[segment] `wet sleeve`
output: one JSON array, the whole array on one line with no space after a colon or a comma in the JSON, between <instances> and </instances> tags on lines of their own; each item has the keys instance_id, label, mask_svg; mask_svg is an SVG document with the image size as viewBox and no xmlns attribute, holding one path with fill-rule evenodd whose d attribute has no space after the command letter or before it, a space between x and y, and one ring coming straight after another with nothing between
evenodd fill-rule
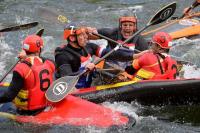
<instances>
[{"instance_id":1,"label":"wet sleeve","mask_svg":"<svg viewBox=\"0 0 200 133\"><path fill-rule=\"evenodd\" d=\"M13 75L12 80L9 87L8 88L8 89L2 92L1 91L0 98L0 103L10 102L16 97L19 92L23 87L23 84L24 80L22 76L21 78L21 76L18 72L14 71L13 70Z\"/></svg>"},{"instance_id":2,"label":"wet sleeve","mask_svg":"<svg viewBox=\"0 0 200 133\"><path fill-rule=\"evenodd\" d=\"M111 60L122 61L120 62L132 61L133 59L133 57L134 51L127 49L123 49L125 48L121 49L117 49L119 50L113 52L110 56L107 57L107 59ZM112 49L108 50L110 49L106 49L104 53L105 55L106 53L107 52L108 52Z\"/></svg>"},{"instance_id":3,"label":"wet sleeve","mask_svg":"<svg viewBox=\"0 0 200 133\"><path fill-rule=\"evenodd\" d=\"M66 58L66 56L62 54L58 55L55 57L55 62L60 75L61 75L61 77L65 76L70 75L73 73L72 68L70 61L70 59L68 58Z\"/></svg>"},{"instance_id":4,"label":"wet sleeve","mask_svg":"<svg viewBox=\"0 0 200 133\"><path fill-rule=\"evenodd\" d=\"M128 65L125 69L125 70L128 74L133 75L137 70L133 68L133 66L131 64L129 67Z\"/></svg>"},{"instance_id":5,"label":"wet sleeve","mask_svg":"<svg viewBox=\"0 0 200 133\"><path fill-rule=\"evenodd\" d=\"M74 76L79 74L80 72L81 71L73 72L70 64L65 64L61 65L58 69L59 69L59 71L61 77L68 76Z\"/></svg>"},{"instance_id":6,"label":"wet sleeve","mask_svg":"<svg viewBox=\"0 0 200 133\"><path fill-rule=\"evenodd\" d=\"M104 36L108 37L112 36L113 29L111 28L102 28L97 30L98 34L104 35Z\"/></svg>"},{"instance_id":7,"label":"wet sleeve","mask_svg":"<svg viewBox=\"0 0 200 133\"><path fill-rule=\"evenodd\" d=\"M146 40L147 39L144 39L141 35L139 36L138 37L138 38L136 42L136 46L135 49L137 49L137 50L134 51L137 53L139 52L137 51L138 49L139 51L143 51L149 49L149 46Z\"/></svg>"}]
</instances>

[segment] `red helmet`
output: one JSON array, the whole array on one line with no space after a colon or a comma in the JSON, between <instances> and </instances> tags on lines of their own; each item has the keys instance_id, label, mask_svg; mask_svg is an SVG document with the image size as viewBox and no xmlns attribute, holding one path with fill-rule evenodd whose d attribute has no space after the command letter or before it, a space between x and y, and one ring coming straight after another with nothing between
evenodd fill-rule
<instances>
[{"instance_id":1,"label":"red helmet","mask_svg":"<svg viewBox=\"0 0 200 133\"><path fill-rule=\"evenodd\" d=\"M26 37L23 42L23 50L28 51L26 52L36 53L34 52L39 52L40 50L43 46L43 41L41 37L37 35L30 35Z\"/></svg>"},{"instance_id":2,"label":"red helmet","mask_svg":"<svg viewBox=\"0 0 200 133\"><path fill-rule=\"evenodd\" d=\"M131 22L136 23L137 22L137 18L134 16L123 16L119 18L119 22L120 24L124 22Z\"/></svg>"},{"instance_id":3,"label":"red helmet","mask_svg":"<svg viewBox=\"0 0 200 133\"><path fill-rule=\"evenodd\" d=\"M155 33L155 34L152 38L152 42L155 43L157 43L161 48L168 49L172 46L172 38L168 33L162 32L159 32Z\"/></svg>"},{"instance_id":4,"label":"red helmet","mask_svg":"<svg viewBox=\"0 0 200 133\"><path fill-rule=\"evenodd\" d=\"M63 38L66 39L68 39L69 36L74 35L78 35L82 33L86 33L86 29L82 27L78 28L77 28L74 26L70 26L65 29L64 30Z\"/></svg>"},{"instance_id":5,"label":"red helmet","mask_svg":"<svg viewBox=\"0 0 200 133\"><path fill-rule=\"evenodd\" d=\"M137 19L136 15L132 16L123 16L119 18L119 27L121 30L121 26L123 22L131 22L135 23L135 24L137 28Z\"/></svg>"}]
</instances>

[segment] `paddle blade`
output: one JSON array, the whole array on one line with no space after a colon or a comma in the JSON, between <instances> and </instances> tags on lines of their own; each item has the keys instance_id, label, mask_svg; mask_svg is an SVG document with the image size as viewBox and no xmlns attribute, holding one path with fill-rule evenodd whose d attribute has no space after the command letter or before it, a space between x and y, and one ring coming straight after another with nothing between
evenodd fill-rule
<instances>
[{"instance_id":1,"label":"paddle blade","mask_svg":"<svg viewBox=\"0 0 200 133\"><path fill-rule=\"evenodd\" d=\"M48 100L48 101L53 102L58 102L65 98L66 95L70 93L74 88L75 90L75 85L77 84L79 77L80 76L66 76L61 78L60 78L54 81L50 86L46 92L45 95Z\"/></svg>"},{"instance_id":2,"label":"paddle blade","mask_svg":"<svg viewBox=\"0 0 200 133\"><path fill-rule=\"evenodd\" d=\"M176 2L173 2L169 4L164 7L157 12L150 20L147 25L155 25L160 23L166 20L173 15L176 9Z\"/></svg>"},{"instance_id":3,"label":"paddle blade","mask_svg":"<svg viewBox=\"0 0 200 133\"><path fill-rule=\"evenodd\" d=\"M39 29L35 34L41 37L43 35L44 31L43 27L42 29Z\"/></svg>"},{"instance_id":4,"label":"paddle blade","mask_svg":"<svg viewBox=\"0 0 200 133\"><path fill-rule=\"evenodd\" d=\"M36 26L40 23L36 22L32 22L30 23L24 24L10 27L4 28L0 30L0 32L7 32L12 31L23 30L35 27Z\"/></svg>"}]
</instances>

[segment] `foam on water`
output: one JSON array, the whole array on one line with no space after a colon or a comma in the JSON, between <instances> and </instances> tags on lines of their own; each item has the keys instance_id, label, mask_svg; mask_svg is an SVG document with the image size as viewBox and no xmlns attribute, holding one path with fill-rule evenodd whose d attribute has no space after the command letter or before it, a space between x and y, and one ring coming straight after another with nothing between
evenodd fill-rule
<instances>
[{"instance_id":1,"label":"foam on water","mask_svg":"<svg viewBox=\"0 0 200 133\"><path fill-rule=\"evenodd\" d=\"M200 78L200 68L195 67L197 66L184 65L181 71L183 71L184 72L183 77L186 78Z\"/></svg>"},{"instance_id":2,"label":"foam on water","mask_svg":"<svg viewBox=\"0 0 200 133\"><path fill-rule=\"evenodd\" d=\"M9 59L9 57L13 55L12 51L14 50L11 46L7 45L9 44L5 42L5 38L2 34L0 37L0 48L1 46L0 53L0 62L1 60L0 65L0 71L1 71L0 75L1 75L7 70L6 65L7 67L7 62Z\"/></svg>"}]
</instances>

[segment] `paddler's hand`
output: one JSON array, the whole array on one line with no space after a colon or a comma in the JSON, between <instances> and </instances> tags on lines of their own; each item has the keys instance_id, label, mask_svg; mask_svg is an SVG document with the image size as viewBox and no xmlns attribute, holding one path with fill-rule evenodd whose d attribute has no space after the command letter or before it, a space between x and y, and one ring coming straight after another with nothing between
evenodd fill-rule
<instances>
[{"instance_id":1,"label":"paddler's hand","mask_svg":"<svg viewBox=\"0 0 200 133\"><path fill-rule=\"evenodd\" d=\"M23 50L19 52L18 57L20 60L24 60L27 56L25 51Z\"/></svg>"},{"instance_id":2,"label":"paddler's hand","mask_svg":"<svg viewBox=\"0 0 200 133\"><path fill-rule=\"evenodd\" d=\"M95 64L93 63L89 63L86 65L86 69L90 70L88 71L93 71L95 68Z\"/></svg>"},{"instance_id":3,"label":"paddler's hand","mask_svg":"<svg viewBox=\"0 0 200 133\"><path fill-rule=\"evenodd\" d=\"M91 34L94 33L98 33L96 28L92 27L86 27L87 31L87 33Z\"/></svg>"},{"instance_id":4,"label":"paddler's hand","mask_svg":"<svg viewBox=\"0 0 200 133\"><path fill-rule=\"evenodd\" d=\"M130 81L132 78L133 77L126 72L121 72L123 73L118 74L117 78L121 81Z\"/></svg>"},{"instance_id":5,"label":"paddler's hand","mask_svg":"<svg viewBox=\"0 0 200 133\"><path fill-rule=\"evenodd\" d=\"M89 40L94 40L99 39L99 37L92 34L94 33L98 34L98 32L96 28L90 27L86 27L86 29L88 36Z\"/></svg>"},{"instance_id":6,"label":"paddler's hand","mask_svg":"<svg viewBox=\"0 0 200 133\"><path fill-rule=\"evenodd\" d=\"M188 7L184 9L183 12L184 16L188 16L189 15L191 11L189 11L189 7Z\"/></svg>"}]
</instances>

